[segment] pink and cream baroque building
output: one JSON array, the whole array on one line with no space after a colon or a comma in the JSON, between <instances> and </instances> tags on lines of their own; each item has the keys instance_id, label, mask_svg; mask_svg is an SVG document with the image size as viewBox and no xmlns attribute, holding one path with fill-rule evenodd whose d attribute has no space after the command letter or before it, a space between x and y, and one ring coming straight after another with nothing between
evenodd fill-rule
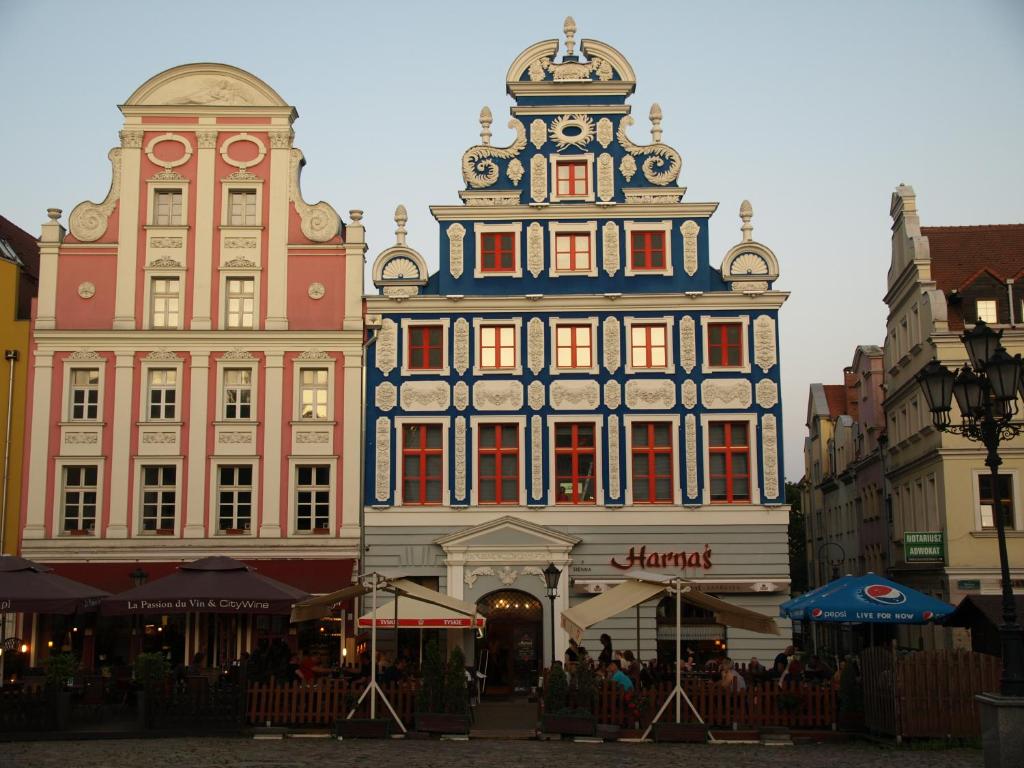
<instances>
[{"instance_id":1,"label":"pink and cream baroque building","mask_svg":"<svg viewBox=\"0 0 1024 768\"><path fill-rule=\"evenodd\" d=\"M131 586L129 574L136 565L155 578L185 560L221 553L257 564L263 572L308 591L326 591L348 581L358 544L363 267L365 246L359 210L346 226L329 203L306 203L299 187L304 154L292 144L296 110L260 79L239 69L219 64L191 64L166 71L145 82L120 108L124 117L119 146L109 151L112 179L105 200L76 205L65 229L55 208L42 228L40 281L31 357L30 402L21 552L65 574L116 592Z\"/></svg>"}]
</instances>

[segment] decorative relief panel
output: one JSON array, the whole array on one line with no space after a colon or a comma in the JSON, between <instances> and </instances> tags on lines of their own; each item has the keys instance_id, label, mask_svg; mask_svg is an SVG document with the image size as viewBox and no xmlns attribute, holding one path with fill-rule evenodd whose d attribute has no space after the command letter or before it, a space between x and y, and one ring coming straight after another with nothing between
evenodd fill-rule
<instances>
[{"instance_id":1,"label":"decorative relief panel","mask_svg":"<svg viewBox=\"0 0 1024 768\"><path fill-rule=\"evenodd\" d=\"M468 384L464 381L457 381L454 386L454 391L453 395L455 408L460 411L464 411L468 407L469 401L469 389Z\"/></svg>"},{"instance_id":2,"label":"decorative relief panel","mask_svg":"<svg viewBox=\"0 0 1024 768\"><path fill-rule=\"evenodd\" d=\"M528 403L531 409L535 410L539 410L545 405L545 388L543 383L539 381L532 381L528 387Z\"/></svg>"},{"instance_id":3,"label":"decorative relief panel","mask_svg":"<svg viewBox=\"0 0 1024 768\"><path fill-rule=\"evenodd\" d=\"M440 411L447 410L450 406L451 393L448 384L442 381L418 381L402 383L400 389L400 405L403 411Z\"/></svg>"},{"instance_id":4,"label":"decorative relief panel","mask_svg":"<svg viewBox=\"0 0 1024 768\"><path fill-rule=\"evenodd\" d=\"M377 417L375 429L376 468L375 479L375 497L377 501L384 502L388 501L391 490L391 445L390 422L386 416Z\"/></svg>"},{"instance_id":5,"label":"decorative relief panel","mask_svg":"<svg viewBox=\"0 0 1024 768\"><path fill-rule=\"evenodd\" d=\"M472 392L473 398L473 405L475 409L493 411L498 410L517 411L523 408L523 385L517 381L503 380L505 381L478 381L473 384Z\"/></svg>"},{"instance_id":6,"label":"decorative relief panel","mask_svg":"<svg viewBox=\"0 0 1024 768\"><path fill-rule=\"evenodd\" d=\"M306 361L311 360L324 361L332 359L330 354L319 349L311 348L303 351L297 356L296 360Z\"/></svg>"},{"instance_id":7,"label":"decorative relief panel","mask_svg":"<svg viewBox=\"0 0 1024 768\"><path fill-rule=\"evenodd\" d=\"M304 160L301 150L294 149L290 151L290 174L289 197L300 217L300 228L304 236L314 242L326 242L338 235L341 227L340 217L328 203L322 201L314 204L307 203L302 197L300 183L301 170Z\"/></svg>"},{"instance_id":8,"label":"decorative relief panel","mask_svg":"<svg viewBox=\"0 0 1024 768\"><path fill-rule=\"evenodd\" d=\"M625 155L620 162L619 169L621 174L626 181L630 181L636 173L637 169L637 164L633 157L629 155Z\"/></svg>"},{"instance_id":9,"label":"decorative relief panel","mask_svg":"<svg viewBox=\"0 0 1024 768\"><path fill-rule=\"evenodd\" d=\"M621 385L616 380L607 380L604 385L604 400L606 407L613 410L619 408L621 404Z\"/></svg>"},{"instance_id":10,"label":"decorative relief panel","mask_svg":"<svg viewBox=\"0 0 1024 768\"><path fill-rule=\"evenodd\" d=\"M295 436L295 442L299 444L328 444L330 441L330 432L326 431L315 431L313 432L298 432Z\"/></svg>"},{"instance_id":11,"label":"decorative relief panel","mask_svg":"<svg viewBox=\"0 0 1024 768\"><path fill-rule=\"evenodd\" d=\"M686 468L686 496L690 499L696 499L698 493L697 470L696 418L694 414L686 414L684 421L684 444Z\"/></svg>"},{"instance_id":12,"label":"decorative relief panel","mask_svg":"<svg viewBox=\"0 0 1024 768\"><path fill-rule=\"evenodd\" d=\"M144 359L148 361L169 361L176 362L181 360L182 358L172 351L163 349L159 349L149 353Z\"/></svg>"},{"instance_id":13,"label":"decorative relief panel","mask_svg":"<svg viewBox=\"0 0 1024 768\"><path fill-rule=\"evenodd\" d=\"M253 433L249 431L223 431L218 433L218 442L224 444L251 444L253 441Z\"/></svg>"},{"instance_id":14,"label":"decorative relief panel","mask_svg":"<svg viewBox=\"0 0 1024 768\"><path fill-rule=\"evenodd\" d=\"M688 379L683 382L681 386L681 401L684 407L691 410L696 407L698 399L698 395L696 383L692 380Z\"/></svg>"},{"instance_id":15,"label":"decorative relief panel","mask_svg":"<svg viewBox=\"0 0 1024 768\"><path fill-rule=\"evenodd\" d=\"M537 222L532 222L527 229L527 269L534 277L538 277L544 270L544 238L542 225Z\"/></svg>"},{"instance_id":16,"label":"decorative relief panel","mask_svg":"<svg viewBox=\"0 0 1024 768\"><path fill-rule=\"evenodd\" d=\"M556 410L594 410L600 405L600 386L596 380L575 380L559 379L552 382L550 386L550 400L552 408Z\"/></svg>"},{"instance_id":17,"label":"decorative relief panel","mask_svg":"<svg viewBox=\"0 0 1024 768\"><path fill-rule=\"evenodd\" d=\"M603 245L602 249L603 267L608 274L614 276L618 271L620 267L619 229L617 223L610 221L602 227L603 237Z\"/></svg>"},{"instance_id":18,"label":"decorative relief panel","mask_svg":"<svg viewBox=\"0 0 1024 768\"><path fill-rule=\"evenodd\" d=\"M375 401L375 405L379 410L387 412L393 409L397 402L397 389L394 384L387 382L382 382L376 386L374 393Z\"/></svg>"},{"instance_id":19,"label":"decorative relief panel","mask_svg":"<svg viewBox=\"0 0 1024 768\"><path fill-rule=\"evenodd\" d=\"M464 500L466 496L466 478L467 474L466 459L466 418L462 416L456 416L454 424L454 493L456 500ZM465 382L458 383L465 387Z\"/></svg>"},{"instance_id":20,"label":"decorative relief panel","mask_svg":"<svg viewBox=\"0 0 1024 768\"><path fill-rule=\"evenodd\" d=\"M67 444L98 444L98 434L95 432L66 432L64 436L64 442Z\"/></svg>"},{"instance_id":21,"label":"decorative relief panel","mask_svg":"<svg viewBox=\"0 0 1024 768\"><path fill-rule=\"evenodd\" d=\"M469 325L467 319L463 318L459 318L454 322L453 329L453 367L461 377L469 367Z\"/></svg>"},{"instance_id":22,"label":"decorative relief panel","mask_svg":"<svg viewBox=\"0 0 1024 768\"><path fill-rule=\"evenodd\" d=\"M609 488L609 498L616 499L621 496L621 482L619 452L620 430L618 416L613 414L608 417L608 454Z\"/></svg>"},{"instance_id":23,"label":"decorative relief panel","mask_svg":"<svg viewBox=\"0 0 1024 768\"><path fill-rule=\"evenodd\" d=\"M540 373L544 366L544 323L540 318L534 317L528 323L527 358L527 363L528 367L535 375Z\"/></svg>"},{"instance_id":24,"label":"decorative relief panel","mask_svg":"<svg viewBox=\"0 0 1024 768\"><path fill-rule=\"evenodd\" d=\"M769 409L775 406L778 402L778 388L775 382L766 378L757 383L755 390L755 401L762 408Z\"/></svg>"},{"instance_id":25,"label":"decorative relief panel","mask_svg":"<svg viewBox=\"0 0 1024 768\"><path fill-rule=\"evenodd\" d=\"M115 207L120 194L121 178L121 148L114 148L107 154L112 166L111 186L103 202L98 204L88 201L78 204L71 213L69 219L69 228L72 235L82 242L92 242L100 238L106 231L109 218ZM142 133L122 131L122 143L129 133L137 133L137 143L123 144L123 146L141 147Z\"/></svg>"},{"instance_id":26,"label":"decorative relief panel","mask_svg":"<svg viewBox=\"0 0 1024 768\"><path fill-rule=\"evenodd\" d=\"M307 295L314 300L319 300L323 298L326 293L326 288L322 282L314 281L309 284L307 288Z\"/></svg>"},{"instance_id":27,"label":"decorative relief panel","mask_svg":"<svg viewBox=\"0 0 1024 768\"><path fill-rule=\"evenodd\" d=\"M535 154L531 160L531 199L535 202L544 202L547 197L548 182L547 179L547 159L542 154Z\"/></svg>"},{"instance_id":28,"label":"decorative relief panel","mask_svg":"<svg viewBox=\"0 0 1024 768\"><path fill-rule=\"evenodd\" d=\"M620 321L615 316L610 316L605 318L602 325L603 333L604 361L604 366L610 373L614 373L619 368L621 363L620 356Z\"/></svg>"},{"instance_id":29,"label":"decorative relief panel","mask_svg":"<svg viewBox=\"0 0 1024 768\"><path fill-rule=\"evenodd\" d=\"M252 249L257 247L257 239L253 237L225 237L223 243L225 249ZM165 238L170 240L177 239L180 241L180 238ZM170 246L173 247L181 247L179 246Z\"/></svg>"},{"instance_id":30,"label":"decorative relief panel","mask_svg":"<svg viewBox=\"0 0 1024 768\"><path fill-rule=\"evenodd\" d=\"M543 493L543 435L542 418L538 415L533 415L530 420L531 432L531 499L542 499Z\"/></svg>"},{"instance_id":31,"label":"decorative relief panel","mask_svg":"<svg viewBox=\"0 0 1024 768\"><path fill-rule=\"evenodd\" d=\"M170 431L162 432L144 432L141 437L142 444L174 444L177 440L177 436L176 432Z\"/></svg>"},{"instance_id":32,"label":"decorative relief panel","mask_svg":"<svg viewBox=\"0 0 1024 768\"><path fill-rule=\"evenodd\" d=\"M775 321L771 316L761 315L754 320L754 361L764 372L768 372L777 362L776 344Z\"/></svg>"},{"instance_id":33,"label":"decorative relief panel","mask_svg":"<svg viewBox=\"0 0 1024 768\"><path fill-rule=\"evenodd\" d=\"M695 321L691 316L684 316L680 322L680 367L688 374L692 372L696 365L696 354Z\"/></svg>"},{"instance_id":34,"label":"decorative relief panel","mask_svg":"<svg viewBox=\"0 0 1024 768\"><path fill-rule=\"evenodd\" d=\"M480 134L485 143L471 147L462 156L462 174L467 184L474 189L480 189L492 186L498 181L499 169L495 159L513 159L527 146L526 129L518 119L512 118L507 126L515 131L515 138L509 146L503 148L490 145L489 140L490 111L486 109L481 114L482 127L486 117L487 134Z\"/></svg>"},{"instance_id":35,"label":"decorative relief panel","mask_svg":"<svg viewBox=\"0 0 1024 768\"><path fill-rule=\"evenodd\" d=\"M255 356L247 350L240 348L234 348L224 353L221 358L222 360L231 361L250 361L257 360Z\"/></svg>"},{"instance_id":36,"label":"decorative relief panel","mask_svg":"<svg viewBox=\"0 0 1024 768\"><path fill-rule=\"evenodd\" d=\"M79 349L68 355L66 359L70 361L97 361L104 360L102 356L93 350L87 349Z\"/></svg>"},{"instance_id":37,"label":"decorative relief panel","mask_svg":"<svg viewBox=\"0 0 1024 768\"><path fill-rule=\"evenodd\" d=\"M769 414L762 417L762 456L764 471L764 498L769 499L776 499L779 495L779 482L777 444L777 424L775 415Z\"/></svg>"},{"instance_id":38,"label":"decorative relief panel","mask_svg":"<svg viewBox=\"0 0 1024 768\"><path fill-rule=\"evenodd\" d=\"M583 149L594 138L595 126L592 118L586 114L565 114L557 117L552 121L549 131L550 137L560 151L572 146Z\"/></svg>"},{"instance_id":39,"label":"decorative relief panel","mask_svg":"<svg viewBox=\"0 0 1024 768\"><path fill-rule=\"evenodd\" d=\"M688 276L692 276L696 273L698 266L698 235L700 228L698 224L691 220L681 225L680 229L683 236L684 251L683 256L684 270Z\"/></svg>"},{"instance_id":40,"label":"decorative relief panel","mask_svg":"<svg viewBox=\"0 0 1024 768\"><path fill-rule=\"evenodd\" d=\"M612 142L614 135L614 128L610 119L606 117L602 117L597 123L597 129L596 134L598 143L604 148L607 148Z\"/></svg>"},{"instance_id":41,"label":"decorative relief panel","mask_svg":"<svg viewBox=\"0 0 1024 768\"><path fill-rule=\"evenodd\" d=\"M518 158L514 158L508 162L506 169L506 175L512 183L514 185L518 185L525 173L524 167Z\"/></svg>"},{"instance_id":42,"label":"decorative relief panel","mask_svg":"<svg viewBox=\"0 0 1024 768\"><path fill-rule=\"evenodd\" d=\"M162 248L175 249L183 247L183 238L179 237L151 237L149 241L150 248ZM255 246L255 241L253 246Z\"/></svg>"},{"instance_id":43,"label":"decorative relief panel","mask_svg":"<svg viewBox=\"0 0 1024 768\"><path fill-rule=\"evenodd\" d=\"M95 284L90 281L85 281L79 284L77 291L80 297L87 300L92 298L96 292Z\"/></svg>"},{"instance_id":44,"label":"decorative relief panel","mask_svg":"<svg viewBox=\"0 0 1024 768\"><path fill-rule=\"evenodd\" d=\"M612 200L614 193L614 162L610 154L606 153L602 153L597 160L597 194L600 201L606 202Z\"/></svg>"},{"instance_id":45,"label":"decorative relief panel","mask_svg":"<svg viewBox=\"0 0 1024 768\"><path fill-rule=\"evenodd\" d=\"M701 400L705 408L712 409L735 408L748 408L751 404L751 385L749 381L744 379L719 379L705 379L701 385Z\"/></svg>"},{"instance_id":46,"label":"decorative relief panel","mask_svg":"<svg viewBox=\"0 0 1024 768\"><path fill-rule=\"evenodd\" d=\"M376 345L376 366L385 376L397 367L397 324L391 318L383 318Z\"/></svg>"},{"instance_id":47,"label":"decorative relief panel","mask_svg":"<svg viewBox=\"0 0 1024 768\"><path fill-rule=\"evenodd\" d=\"M547 128L545 122L538 118L532 121L530 125L530 140L536 149L541 149L547 139Z\"/></svg>"},{"instance_id":48,"label":"decorative relief panel","mask_svg":"<svg viewBox=\"0 0 1024 768\"><path fill-rule=\"evenodd\" d=\"M449 240L449 270L451 275L455 278L459 278L463 274L464 258L464 239L466 232L465 227L459 223L453 223L447 229L447 233Z\"/></svg>"},{"instance_id":49,"label":"decorative relief panel","mask_svg":"<svg viewBox=\"0 0 1024 768\"><path fill-rule=\"evenodd\" d=\"M628 409L670 409L675 407L676 401L675 387L672 381L667 379L634 379L625 384L625 400Z\"/></svg>"}]
</instances>

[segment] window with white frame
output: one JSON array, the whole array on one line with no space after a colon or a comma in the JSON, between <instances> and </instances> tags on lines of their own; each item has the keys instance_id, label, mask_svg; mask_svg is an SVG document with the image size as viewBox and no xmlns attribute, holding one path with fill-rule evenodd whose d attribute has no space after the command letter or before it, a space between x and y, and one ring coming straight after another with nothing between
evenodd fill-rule
<instances>
[{"instance_id":1,"label":"window with white frame","mask_svg":"<svg viewBox=\"0 0 1024 768\"><path fill-rule=\"evenodd\" d=\"M978 504L980 515L980 522L982 530L996 530L996 521L994 511L997 499L1001 506L1005 528L1011 530L1015 529L1015 518L1013 486L1013 474L998 474L998 481L995 485L996 493L993 493L993 480L991 474L987 472L977 475L977 482Z\"/></svg>"},{"instance_id":2,"label":"window with white frame","mask_svg":"<svg viewBox=\"0 0 1024 768\"><path fill-rule=\"evenodd\" d=\"M479 332L479 367L484 370L496 370L515 369L517 365L517 330L514 325L496 324L480 325Z\"/></svg>"},{"instance_id":3,"label":"window with white frame","mask_svg":"<svg viewBox=\"0 0 1024 768\"><path fill-rule=\"evenodd\" d=\"M180 309L180 282L178 277L159 277L151 279L150 304L151 302L150 327L156 329L175 329L179 327Z\"/></svg>"},{"instance_id":4,"label":"window with white frame","mask_svg":"<svg viewBox=\"0 0 1024 768\"><path fill-rule=\"evenodd\" d=\"M977 320L983 321L988 324L996 324L998 321L998 306L996 300L976 300L976 316Z\"/></svg>"},{"instance_id":5,"label":"window with white frame","mask_svg":"<svg viewBox=\"0 0 1024 768\"><path fill-rule=\"evenodd\" d=\"M555 367L565 370L580 369L592 369L594 365L593 342L593 326L589 324L559 323L555 326Z\"/></svg>"},{"instance_id":6,"label":"window with white frame","mask_svg":"<svg viewBox=\"0 0 1024 768\"><path fill-rule=\"evenodd\" d=\"M493 224L473 223L475 249L474 276L482 278L491 276L504 277L522 277L522 265L520 257L520 239L522 228L522 222Z\"/></svg>"},{"instance_id":7,"label":"window with white frame","mask_svg":"<svg viewBox=\"0 0 1024 768\"><path fill-rule=\"evenodd\" d=\"M304 368L300 369L300 418L304 420L323 420L328 418L328 401L329 371L325 368Z\"/></svg>"},{"instance_id":8,"label":"window with white frame","mask_svg":"<svg viewBox=\"0 0 1024 768\"><path fill-rule=\"evenodd\" d=\"M630 221L624 222L626 253L624 272L625 276L656 275L673 275L673 268L671 246L672 220L657 221L639 222Z\"/></svg>"},{"instance_id":9,"label":"window with white frame","mask_svg":"<svg viewBox=\"0 0 1024 768\"><path fill-rule=\"evenodd\" d=\"M226 281L226 308L225 319L227 328L236 329L249 329L254 328L255 308L255 280L251 277L228 277Z\"/></svg>"},{"instance_id":10,"label":"window with white frame","mask_svg":"<svg viewBox=\"0 0 1024 768\"><path fill-rule=\"evenodd\" d=\"M182 203L183 195L181 190L155 190L154 195L153 224L159 226L180 226L183 222L182 212L183 208Z\"/></svg>"},{"instance_id":11,"label":"window with white frame","mask_svg":"<svg viewBox=\"0 0 1024 768\"><path fill-rule=\"evenodd\" d=\"M95 528L98 502L98 467L94 465L68 466L63 467L61 510L62 516L62 530L66 533L93 532Z\"/></svg>"},{"instance_id":12,"label":"window with white frame","mask_svg":"<svg viewBox=\"0 0 1024 768\"><path fill-rule=\"evenodd\" d=\"M147 414L149 420L175 420L177 416L177 370L173 368L166 369L158 368L149 368L147 377L148 381Z\"/></svg>"},{"instance_id":13,"label":"window with white frame","mask_svg":"<svg viewBox=\"0 0 1024 768\"><path fill-rule=\"evenodd\" d=\"M163 465L159 466L144 466L141 470L141 520L143 533L172 533L175 528L177 501L177 468L173 465Z\"/></svg>"},{"instance_id":14,"label":"window with white frame","mask_svg":"<svg viewBox=\"0 0 1024 768\"><path fill-rule=\"evenodd\" d=\"M70 373L70 396L69 421L94 421L98 419L99 392L99 382L100 374L98 368L73 368Z\"/></svg>"},{"instance_id":15,"label":"window with white frame","mask_svg":"<svg viewBox=\"0 0 1024 768\"><path fill-rule=\"evenodd\" d=\"M248 532L251 528L253 513L253 465L222 465L218 467L217 500L218 528L219 532L234 533Z\"/></svg>"},{"instance_id":16,"label":"window with white frame","mask_svg":"<svg viewBox=\"0 0 1024 768\"><path fill-rule=\"evenodd\" d=\"M223 386L224 420L252 420L252 368L226 368L223 374Z\"/></svg>"},{"instance_id":17,"label":"window with white frame","mask_svg":"<svg viewBox=\"0 0 1024 768\"><path fill-rule=\"evenodd\" d=\"M230 190L228 204L228 226L254 226L259 224L257 206L257 194L255 190Z\"/></svg>"},{"instance_id":18,"label":"window with white frame","mask_svg":"<svg viewBox=\"0 0 1024 768\"><path fill-rule=\"evenodd\" d=\"M593 189L593 154L586 153L579 155L550 155L552 182L551 199L553 203L562 200L593 200L594 196Z\"/></svg>"},{"instance_id":19,"label":"window with white frame","mask_svg":"<svg viewBox=\"0 0 1024 768\"><path fill-rule=\"evenodd\" d=\"M554 238L555 248L554 253L555 271L569 273L587 273L591 271L593 260L591 235L586 232L567 232L555 234Z\"/></svg>"},{"instance_id":20,"label":"window with white frame","mask_svg":"<svg viewBox=\"0 0 1024 768\"><path fill-rule=\"evenodd\" d=\"M630 332L630 364L633 369L665 369L668 365L668 328L664 322L636 322L631 325Z\"/></svg>"},{"instance_id":21,"label":"window with white frame","mask_svg":"<svg viewBox=\"0 0 1024 768\"><path fill-rule=\"evenodd\" d=\"M300 532L325 532L329 530L330 522L330 465L300 465L295 468L296 474L295 492L296 496L296 530Z\"/></svg>"}]
</instances>

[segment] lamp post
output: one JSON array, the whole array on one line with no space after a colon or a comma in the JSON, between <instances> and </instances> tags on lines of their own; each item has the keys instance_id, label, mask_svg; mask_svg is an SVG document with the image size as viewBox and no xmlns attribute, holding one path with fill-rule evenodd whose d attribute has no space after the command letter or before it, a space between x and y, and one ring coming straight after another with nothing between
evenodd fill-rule
<instances>
[{"instance_id":1,"label":"lamp post","mask_svg":"<svg viewBox=\"0 0 1024 768\"><path fill-rule=\"evenodd\" d=\"M543 574L546 586L546 593L550 601L551 627L550 633L551 643L551 656L552 666L556 659L555 636L555 600L558 595L558 585L561 574L561 570L552 562L543 570Z\"/></svg>"},{"instance_id":2,"label":"lamp post","mask_svg":"<svg viewBox=\"0 0 1024 768\"><path fill-rule=\"evenodd\" d=\"M839 542L830 541L826 541L818 548L817 555L817 559L821 561L821 552L831 547L836 547L839 551L841 557L837 560L830 560L832 568L832 580L839 578L841 564L845 562L846 556L845 550Z\"/></svg>"},{"instance_id":3,"label":"lamp post","mask_svg":"<svg viewBox=\"0 0 1024 768\"><path fill-rule=\"evenodd\" d=\"M986 464L990 470L991 496L1001 570L1003 622L1000 628L1003 667L1000 682L1000 695L1016 697L1024 697L1024 634L1017 620L1008 561L1005 527L1005 515L998 469L1002 462L998 452L1001 442L1024 433L1024 421L1013 421L1018 412L1017 397L1024 399L1024 366L1020 354L1011 357L1001 345L1002 331L994 331L982 320L961 336L971 363L954 372L933 359L916 376L923 391L936 428L983 444L987 451ZM961 423L954 425L949 417L954 396L961 413Z\"/></svg>"}]
</instances>

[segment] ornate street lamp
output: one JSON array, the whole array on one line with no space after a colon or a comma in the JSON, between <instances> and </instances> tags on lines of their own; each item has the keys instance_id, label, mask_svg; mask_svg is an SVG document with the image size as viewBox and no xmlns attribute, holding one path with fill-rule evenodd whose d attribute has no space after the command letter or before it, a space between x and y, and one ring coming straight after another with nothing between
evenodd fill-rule
<instances>
[{"instance_id":1,"label":"ornate street lamp","mask_svg":"<svg viewBox=\"0 0 1024 768\"><path fill-rule=\"evenodd\" d=\"M561 570L552 562L543 570L543 574L546 586L546 593L550 601L551 627L551 652L552 666L556 659L555 636L555 600L558 595L558 585L561 574Z\"/></svg>"},{"instance_id":2,"label":"ornate street lamp","mask_svg":"<svg viewBox=\"0 0 1024 768\"><path fill-rule=\"evenodd\" d=\"M137 566L129 575L134 587L142 587L148 580L149 574L143 570L140 566Z\"/></svg>"},{"instance_id":3,"label":"ornate street lamp","mask_svg":"<svg viewBox=\"0 0 1024 768\"><path fill-rule=\"evenodd\" d=\"M1019 354L1011 357L1001 345L1002 331L995 331L981 320L961 337L971 362L955 373L935 361L928 363L917 375L937 429L950 432L983 444L987 450L986 465L990 468L993 515L996 528L1001 572L1003 621L1000 629L1003 665L999 691L1003 696L1024 697L1024 633L1017 620L1008 560L1005 527L1005 513L999 488L999 467L1002 462L998 452L1001 442L1024 433L1024 422L1012 420L1018 411L1017 397L1024 398L1024 365ZM960 425L950 423L951 400L955 396L962 418Z\"/></svg>"}]
</instances>

